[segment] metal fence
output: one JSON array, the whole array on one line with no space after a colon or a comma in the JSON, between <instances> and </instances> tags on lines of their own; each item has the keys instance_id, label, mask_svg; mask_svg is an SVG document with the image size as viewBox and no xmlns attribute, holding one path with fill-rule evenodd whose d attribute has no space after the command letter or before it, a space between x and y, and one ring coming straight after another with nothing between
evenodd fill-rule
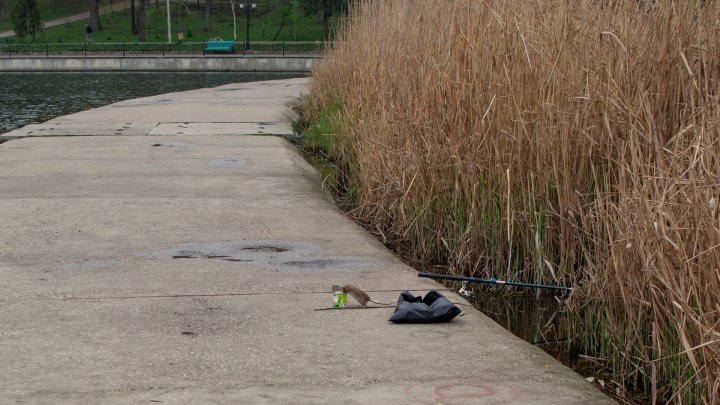
<instances>
[{"instance_id":1,"label":"metal fence","mask_svg":"<svg viewBox=\"0 0 720 405\"><path fill-rule=\"evenodd\" d=\"M238 57L266 55L275 56L309 56L314 57L321 56L331 45L327 42L250 42L248 47L246 42L234 42L234 46L229 50L217 51L207 46L208 42L181 42L177 43L35 43L24 44L8 43L0 43L0 57L22 57L26 56L39 57L94 57L99 56L122 57L145 56L187 56L191 55L209 57L234 56Z\"/></svg>"}]
</instances>

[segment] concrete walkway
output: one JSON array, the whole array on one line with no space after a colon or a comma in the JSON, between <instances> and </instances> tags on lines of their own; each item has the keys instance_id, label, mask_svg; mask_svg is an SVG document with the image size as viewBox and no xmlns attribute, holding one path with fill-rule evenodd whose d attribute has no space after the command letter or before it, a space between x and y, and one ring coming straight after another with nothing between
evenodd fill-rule
<instances>
[{"instance_id":1,"label":"concrete walkway","mask_svg":"<svg viewBox=\"0 0 720 405\"><path fill-rule=\"evenodd\" d=\"M445 324L396 325L387 321L393 309L314 311L331 305L331 284L353 283L369 291L376 300L393 301L404 288L420 293L440 286L417 275L356 224L344 217L321 187L321 178L284 138L269 136L243 136L248 133L290 134L283 112L287 103L297 98L306 79L218 87L135 100L59 118L10 133L9 137L30 136L0 144L0 348L0 403L270 403L427 404L446 403L599 404L612 402L582 378L534 346L519 340L476 310L464 306L465 315ZM446 293L454 302L463 302L456 294Z\"/></svg>"},{"instance_id":2,"label":"concrete walkway","mask_svg":"<svg viewBox=\"0 0 720 405\"><path fill-rule=\"evenodd\" d=\"M48 21L41 24L44 29L62 25L67 23L80 21L89 20L89 11ZM120 11L130 7L130 2L122 2L105 6L101 6L99 10L99 15L103 15L110 12ZM5 38L12 37L16 35L14 31L8 31L0 32L0 39Z\"/></svg>"}]
</instances>

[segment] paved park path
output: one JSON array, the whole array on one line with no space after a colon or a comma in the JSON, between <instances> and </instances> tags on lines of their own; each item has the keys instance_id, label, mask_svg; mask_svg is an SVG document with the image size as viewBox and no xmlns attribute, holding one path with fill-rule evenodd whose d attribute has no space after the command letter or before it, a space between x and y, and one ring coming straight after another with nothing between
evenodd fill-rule
<instances>
[{"instance_id":1,"label":"paved park path","mask_svg":"<svg viewBox=\"0 0 720 405\"><path fill-rule=\"evenodd\" d=\"M533 346L516 338L479 312L464 305L465 315L445 324L397 325L388 322L392 309L314 311L331 305L331 284L353 283L369 291L376 300L393 301L404 288L421 294L440 285L419 277L359 226L343 216L323 189L319 174L282 137L245 134L290 134L285 105L296 101L307 78L224 86L132 100L59 118L11 132L0 150L0 403L126 403L463 404L467 403L593 404L612 403L584 379ZM445 292L452 301L463 302L456 294Z\"/></svg>"},{"instance_id":2,"label":"paved park path","mask_svg":"<svg viewBox=\"0 0 720 405\"><path fill-rule=\"evenodd\" d=\"M89 11L48 21L42 23L42 28L50 28L68 23L86 20L89 20ZM130 7L130 2L119 2L121 3L116 3L105 6L101 6L98 14L103 15L107 13L123 10ZM15 32L11 30L9 31L0 32L0 39L15 36Z\"/></svg>"}]
</instances>

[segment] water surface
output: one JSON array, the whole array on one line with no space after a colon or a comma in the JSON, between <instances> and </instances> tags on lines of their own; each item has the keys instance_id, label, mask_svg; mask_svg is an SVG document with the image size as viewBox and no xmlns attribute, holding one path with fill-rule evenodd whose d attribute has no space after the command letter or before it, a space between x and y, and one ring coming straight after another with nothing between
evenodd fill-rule
<instances>
[{"instance_id":1,"label":"water surface","mask_svg":"<svg viewBox=\"0 0 720 405\"><path fill-rule=\"evenodd\" d=\"M296 74L271 73L175 72L94 72L90 73L55 72L51 73L0 73L0 134L28 124L42 122L52 118L129 99L150 96L164 93L219 86L224 84L290 78L304 76Z\"/></svg>"}]
</instances>

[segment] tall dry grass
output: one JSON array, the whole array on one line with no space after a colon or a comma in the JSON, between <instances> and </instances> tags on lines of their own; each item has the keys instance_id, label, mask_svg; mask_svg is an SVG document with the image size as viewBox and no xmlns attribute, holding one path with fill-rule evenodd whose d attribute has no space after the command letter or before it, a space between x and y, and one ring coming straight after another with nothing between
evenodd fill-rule
<instances>
[{"instance_id":1,"label":"tall dry grass","mask_svg":"<svg viewBox=\"0 0 720 405\"><path fill-rule=\"evenodd\" d=\"M633 386L655 402L720 403L720 219L717 206L720 199L720 0L613 1L609 0L478 0L430 1L362 1L348 20L344 38L315 70L308 116L321 116L330 104L342 106L342 119L336 119L332 153L341 164L346 183L357 199L356 214L388 239L405 241L417 258L448 261L457 271L500 278L574 285L579 289L571 299L577 308L592 302L601 310L575 324L585 351L612 366L616 382Z\"/></svg>"}]
</instances>

